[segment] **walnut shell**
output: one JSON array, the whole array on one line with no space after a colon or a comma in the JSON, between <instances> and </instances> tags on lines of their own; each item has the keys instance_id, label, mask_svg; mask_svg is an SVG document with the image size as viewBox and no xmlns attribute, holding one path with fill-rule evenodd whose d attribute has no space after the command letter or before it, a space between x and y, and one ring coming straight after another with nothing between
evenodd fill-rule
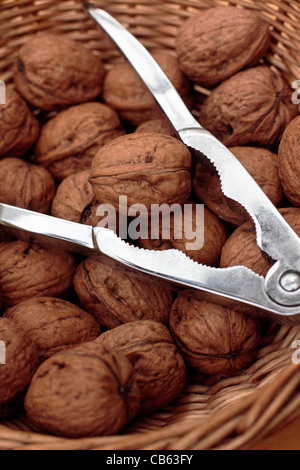
<instances>
[{"instance_id":1,"label":"walnut shell","mask_svg":"<svg viewBox=\"0 0 300 470\"><path fill-rule=\"evenodd\" d=\"M93 315L104 326L108 329L112 329L124 323L133 322L131 321L149 319L162 322L167 323L171 307L173 302L172 295L169 291L138 279L133 275L128 274L125 270L121 270L117 263L111 262L108 264L103 261L100 256L91 256L82 262L79 266L74 277L74 286L82 306L87 311Z\"/></svg>"},{"instance_id":2,"label":"walnut shell","mask_svg":"<svg viewBox=\"0 0 300 470\"><path fill-rule=\"evenodd\" d=\"M3 307L7 308L34 297L48 296L63 297L69 293L72 289L73 281L73 276L77 266L77 260L75 256L69 253L45 248L41 246L20 241L14 241L0 244L0 281L3 291Z\"/></svg>"},{"instance_id":3,"label":"walnut shell","mask_svg":"<svg viewBox=\"0 0 300 470\"><path fill-rule=\"evenodd\" d=\"M165 134L173 137L178 138L178 134L170 122L166 117L163 117L155 119L147 121L146 121L140 125L135 129L135 133L156 133Z\"/></svg>"},{"instance_id":4,"label":"walnut shell","mask_svg":"<svg viewBox=\"0 0 300 470\"><path fill-rule=\"evenodd\" d=\"M284 196L278 170L278 157L270 151L266 149L251 147L234 147L230 149L258 184L275 206L279 207L283 201ZM198 200L203 202L210 210L223 220L234 225L242 225L246 220L244 215L234 210L222 192L220 180L217 174L213 173L205 165L199 164L196 167L193 180L193 191Z\"/></svg>"},{"instance_id":5,"label":"walnut shell","mask_svg":"<svg viewBox=\"0 0 300 470\"><path fill-rule=\"evenodd\" d=\"M32 380L25 399L25 409L28 416L34 424L43 430L54 434L71 438L117 434L129 421L135 417L139 407L139 391L133 369L128 359L118 352L93 342L88 342L71 349L56 354L44 362L37 371Z\"/></svg>"},{"instance_id":6,"label":"walnut shell","mask_svg":"<svg viewBox=\"0 0 300 470\"><path fill-rule=\"evenodd\" d=\"M300 166L299 162L300 140L300 116L297 116L287 127L284 132L279 148L279 173L285 194L291 203L298 207L300 206Z\"/></svg>"},{"instance_id":7,"label":"walnut shell","mask_svg":"<svg viewBox=\"0 0 300 470\"><path fill-rule=\"evenodd\" d=\"M163 134L150 133L148 134L133 134L123 136L109 143L96 154L92 166L90 179L96 199L105 203L111 204L120 212L126 212L127 208L122 205L119 207L119 195L127 196L128 207L137 203L145 205L149 211L152 204L172 204L176 203L183 204L188 201L191 191L191 180L192 158L188 148L177 139Z\"/></svg>"},{"instance_id":8,"label":"walnut shell","mask_svg":"<svg viewBox=\"0 0 300 470\"><path fill-rule=\"evenodd\" d=\"M263 253L258 246L256 240L256 231L252 222L248 221L236 229L228 239L223 248L220 262L220 266L224 268L228 267L241 265L247 267L258 274L264 277L272 266L272 262ZM283 208L278 210L299 237L300 235L300 208Z\"/></svg>"},{"instance_id":9,"label":"walnut shell","mask_svg":"<svg viewBox=\"0 0 300 470\"><path fill-rule=\"evenodd\" d=\"M171 237L163 238L162 220L160 220L160 229L159 238L155 240L151 238L151 226L148 234L142 235L138 242L140 247L151 250L163 250L176 249L183 252L188 256L199 263L211 266L218 266L222 249L228 237L228 231L223 222L210 211L204 207L204 227L203 222L198 216L195 203L189 203L191 207L192 211L187 213L183 211L175 212L175 214L171 214L170 225L170 231ZM190 235L183 232L183 238L176 238L175 228L180 227L186 226L191 227L194 238L190 240ZM203 242L202 248L198 248L196 242ZM195 247L188 247L190 243L195 244Z\"/></svg>"},{"instance_id":10,"label":"walnut shell","mask_svg":"<svg viewBox=\"0 0 300 470\"><path fill-rule=\"evenodd\" d=\"M17 158L6 158L0 161L1 186L0 187L0 202L30 210L44 213L48 213L53 199L56 192L56 188L54 180L50 173L43 168L29 163Z\"/></svg>"},{"instance_id":11,"label":"walnut shell","mask_svg":"<svg viewBox=\"0 0 300 470\"><path fill-rule=\"evenodd\" d=\"M39 124L37 120L25 101L23 99L12 87L8 86L6 90L6 106L0 106L0 120L1 124L0 129L0 158L13 156L14 157L19 157L26 153L35 143L38 138L40 129Z\"/></svg>"},{"instance_id":12,"label":"walnut shell","mask_svg":"<svg viewBox=\"0 0 300 470\"><path fill-rule=\"evenodd\" d=\"M284 81L280 74L269 67L264 65L239 72L216 87L205 101L201 110L200 119L201 124L227 146L240 146L249 144L261 147L271 147L278 144L287 125L297 114L297 107L293 103L291 98L292 94L290 87Z\"/></svg>"},{"instance_id":13,"label":"walnut shell","mask_svg":"<svg viewBox=\"0 0 300 470\"><path fill-rule=\"evenodd\" d=\"M95 198L91 184L89 182L90 170L84 170L68 177L63 180L58 187L56 194L53 200L51 211L52 216L67 220L92 226L99 226L112 229L113 226L118 233L118 218L108 216L97 215L100 204Z\"/></svg>"},{"instance_id":14,"label":"walnut shell","mask_svg":"<svg viewBox=\"0 0 300 470\"><path fill-rule=\"evenodd\" d=\"M69 176L62 181L58 187L56 194L53 200L51 211L52 216L78 223L84 223L93 203L96 202L92 188L88 180L90 174L90 170L85 170Z\"/></svg>"},{"instance_id":15,"label":"walnut shell","mask_svg":"<svg viewBox=\"0 0 300 470\"><path fill-rule=\"evenodd\" d=\"M116 64L107 74L104 81L102 98L108 105L117 110L121 118L128 123L134 126L138 126L143 122L154 119L160 118L164 115L153 97L130 63L127 62ZM193 99L191 89L191 84L180 69L177 58L166 52L154 52L153 57L165 72L183 99L189 107L192 105Z\"/></svg>"},{"instance_id":16,"label":"walnut shell","mask_svg":"<svg viewBox=\"0 0 300 470\"><path fill-rule=\"evenodd\" d=\"M93 340L99 336L101 332L100 324L89 314L77 306L65 300L49 297L32 298L20 303L4 312L4 317L12 320L17 324L22 327L36 347L41 361L45 360L58 352L75 346L81 343Z\"/></svg>"},{"instance_id":17,"label":"walnut shell","mask_svg":"<svg viewBox=\"0 0 300 470\"><path fill-rule=\"evenodd\" d=\"M16 411L22 403L26 389L30 381L39 365L38 355L35 347L28 336L21 327L17 325L11 320L6 318L0 317L0 349L1 353L0 360L0 417L2 418Z\"/></svg>"},{"instance_id":18,"label":"walnut shell","mask_svg":"<svg viewBox=\"0 0 300 470\"><path fill-rule=\"evenodd\" d=\"M176 49L180 65L185 74L192 80L204 86L212 86L230 77L245 67L254 65L265 56L269 48L271 38L268 24L256 12L231 6L219 6L204 11L186 20L178 31L176 42Z\"/></svg>"},{"instance_id":19,"label":"walnut shell","mask_svg":"<svg viewBox=\"0 0 300 470\"><path fill-rule=\"evenodd\" d=\"M134 369L141 396L139 414L144 414L151 413L160 409L174 401L181 393L185 385L186 379L186 370L184 362L166 326L158 322L147 320L143 321L137 321L125 324L104 333L94 341L117 350L126 356L130 361Z\"/></svg>"},{"instance_id":20,"label":"walnut shell","mask_svg":"<svg viewBox=\"0 0 300 470\"><path fill-rule=\"evenodd\" d=\"M259 320L236 311L180 294L173 306L170 316L170 329L175 341L184 359L189 366L202 373L211 375L216 374L229 375L241 370L254 359L261 334Z\"/></svg>"},{"instance_id":21,"label":"walnut shell","mask_svg":"<svg viewBox=\"0 0 300 470\"><path fill-rule=\"evenodd\" d=\"M98 149L103 146L108 142L124 134L118 115L115 111L102 103L90 102L71 107L61 112L53 118L48 121L42 128L40 137L35 148L35 153L33 159L36 163L43 166L49 170L55 178L59 181L73 174L86 169L90 169L93 159Z\"/></svg>"},{"instance_id":22,"label":"walnut shell","mask_svg":"<svg viewBox=\"0 0 300 470\"><path fill-rule=\"evenodd\" d=\"M17 89L32 106L47 111L93 100L100 95L105 73L102 61L80 43L62 36L44 35L37 35L30 39L26 43L19 51L14 73L14 81Z\"/></svg>"}]
</instances>

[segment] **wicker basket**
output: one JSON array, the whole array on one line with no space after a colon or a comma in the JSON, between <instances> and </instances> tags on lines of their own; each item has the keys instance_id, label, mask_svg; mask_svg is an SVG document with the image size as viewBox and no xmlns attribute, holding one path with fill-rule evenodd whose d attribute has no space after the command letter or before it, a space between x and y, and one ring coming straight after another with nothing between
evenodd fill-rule
<instances>
[{"instance_id":1,"label":"wicker basket","mask_svg":"<svg viewBox=\"0 0 300 470\"><path fill-rule=\"evenodd\" d=\"M291 328L267 324L256 362L239 375L227 378L213 377L208 381L198 376L191 377L183 395L171 406L150 416L132 422L121 435L71 440L38 433L23 415L0 422L0 449L56 450L87 449L132 450L147 449L189 450L206 449L246 449L254 445L257 441L300 415L300 367L292 363L293 341L300 339L300 326ZM132 31L151 51L158 49L174 50L174 39L178 26L193 13L216 4L230 4L256 10L271 23L273 42L267 61L281 71L289 82L300 79L300 9L299 0L234 0L230 1L202 0L93 0L95 4L111 13ZM81 1L71 0L1 0L0 9L0 78L7 83L12 80L12 68L18 48L32 35L48 32L67 36L80 41L100 55L108 66L122 58L120 54L105 35L86 14Z\"/></svg>"}]
</instances>

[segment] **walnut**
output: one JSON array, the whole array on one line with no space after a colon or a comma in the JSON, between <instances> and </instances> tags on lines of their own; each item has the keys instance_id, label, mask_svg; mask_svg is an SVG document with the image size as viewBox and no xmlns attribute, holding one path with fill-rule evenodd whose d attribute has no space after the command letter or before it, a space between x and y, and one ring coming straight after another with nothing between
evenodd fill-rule
<instances>
[{"instance_id":1,"label":"walnut","mask_svg":"<svg viewBox=\"0 0 300 470\"><path fill-rule=\"evenodd\" d=\"M89 182L90 170L85 170L72 175L71 175L63 180L58 187L56 194L53 200L51 211L52 216L78 223L94 226L99 226L112 228L112 223L116 224L116 233L118 230L118 220L111 219L107 216L97 215L100 203L95 198L91 184Z\"/></svg>"},{"instance_id":2,"label":"walnut","mask_svg":"<svg viewBox=\"0 0 300 470\"><path fill-rule=\"evenodd\" d=\"M138 126L143 122L154 119L161 118L163 114L152 95L129 62L116 64L108 73L105 78L103 88L103 100L109 105L118 111L121 118L128 123L134 126ZM154 52L153 57L164 71L188 106L192 106L193 100L190 83L179 67L178 60L170 54L165 52Z\"/></svg>"},{"instance_id":3,"label":"walnut","mask_svg":"<svg viewBox=\"0 0 300 470\"><path fill-rule=\"evenodd\" d=\"M278 160L277 156L267 149L251 147L234 147L230 149L258 184L275 206L278 207L282 204L284 195L278 171ZM223 220L234 225L241 225L246 221L245 216L241 213L235 211L222 192L220 180L217 174L212 173L207 167L201 164L197 164L194 175L193 182L193 191L198 200L203 202L210 210Z\"/></svg>"},{"instance_id":4,"label":"walnut","mask_svg":"<svg viewBox=\"0 0 300 470\"><path fill-rule=\"evenodd\" d=\"M36 35L27 42L19 51L14 73L14 80L16 88L32 106L47 111L93 100L99 96L101 92L105 73L102 61L80 43L62 36L44 35Z\"/></svg>"},{"instance_id":5,"label":"walnut","mask_svg":"<svg viewBox=\"0 0 300 470\"><path fill-rule=\"evenodd\" d=\"M201 110L200 119L201 124L227 146L240 146L249 144L261 147L271 147L279 143L285 128L288 124L297 114L297 107L292 102L291 96L292 92L279 73L266 65L263 65L239 72L216 87L205 101Z\"/></svg>"},{"instance_id":6,"label":"walnut","mask_svg":"<svg viewBox=\"0 0 300 470\"><path fill-rule=\"evenodd\" d=\"M77 266L77 260L75 256L69 253L45 248L41 246L20 241L14 241L0 244L0 281L3 291L3 307L6 308L13 306L22 301L35 297L48 296L63 297L69 293L72 289L74 272Z\"/></svg>"},{"instance_id":7,"label":"walnut","mask_svg":"<svg viewBox=\"0 0 300 470\"><path fill-rule=\"evenodd\" d=\"M150 319L167 323L170 311L173 301L171 293L169 291L138 279L129 273L124 269L121 270L118 264L111 261L108 263L104 262L100 256L91 256L82 262L79 266L74 277L74 286L82 306L85 310L95 316L99 323L109 329L115 328L123 323L133 322L131 321Z\"/></svg>"},{"instance_id":8,"label":"walnut","mask_svg":"<svg viewBox=\"0 0 300 470\"><path fill-rule=\"evenodd\" d=\"M182 204L188 201L191 191L192 156L186 146L177 139L163 134L150 133L148 134L134 134L123 136L109 143L96 154L92 166L90 179L96 199L105 203L111 204L121 212L126 211L127 207L119 206L119 195L127 196L128 207L137 203L145 205L149 211L152 204Z\"/></svg>"},{"instance_id":9,"label":"walnut","mask_svg":"<svg viewBox=\"0 0 300 470\"><path fill-rule=\"evenodd\" d=\"M59 181L73 174L86 169L90 169L94 157L98 149L103 146L108 142L124 134L118 115L115 111L102 103L90 102L71 107L62 111L57 115L51 119L42 127L41 134L36 146L33 161L47 168L52 174Z\"/></svg>"},{"instance_id":10,"label":"walnut","mask_svg":"<svg viewBox=\"0 0 300 470\"><path fill-rule=\"evenodd\" d=\"M185 385L186 377L186 371L184 362L166 326L158 322L147 320L143 321L137 321L125 324L104 333L94 341L117 350L126 356L130 361L134 369L141 395L139 414L144 414L151 413L160 409L174 401L181 393Z\"/></svg>"},{"instance_id":11,"label":"walnut","mask_svg":"<svg viewBox=\"0 0 300 470\"><path fill-rule=\"evenodd\" d=\"M170 122L166 117L161 117L163 118L159 118L147 121L143 123L136 128L135 133L159 133L169 135L173 137L178 138L178 134Z\"/></svg>"},{"instance_id":12,"label":"walnut","mask_svg":"<svg viewBox=\"0 0 300 470\"><path fill-rule=\"evenodd\" d=\"M205 86L209 87L223 81L247 66L254 66L259 60L265 56L269 48L271 38L268 25L256 12L231 6L219 6L204 11L186 20L178 31L176 43L176 49L180 65L185 74L193 81Z\"/></svg>"},{"instance_id":13,"label":"walnut","mask_svg":"<svg viewBox=\"0 0 300 470\"><path fill-rule=\"evenodd\" d=\"M160 231L158 239L151 238L151 226L148 234L142 234L138 242L140 247L151 250L161 250L176 249L183 252L192 259L199 263L211 266L218 266L222 249L228 237L228 231L223 222L210 211L204 207L204 221L198 217L195 203L190 203L191 212L179 211L171 214L170 223L170 237L165 238L163 235L162 221L160 218ZM176 229L189 227L194 236L191 240L191 235L182 231L183 236L180 238L176 238ZM201 248L197 247L197 242L201 245L200 241L204 242ZM188 243L194 245L189 247Z\"/></svg>"},{"instance_id":14,"label":"walnut","mask_svg":"<svg viewBox=\"0 0 300 470\"><path fill-rule=\"evenodd\" d=\"M104 346L92 342L88 342L73 348L56 354L44 362L37 371L32 380L25 399L25 410L32 422L42 430L54 434L71 438L117 434L130 420L134 418L138 410L140 394L132 366L127 358L120 353Z\"/></svg>"},{"instance_id":15,"label":"walnut","mask_svg":"<svg viewBox=\"0 0 300 470\"><path fill-rule=\"evenodd\" d=\"M17 410L23 402L25 391L31 379L39 365L38 356L36 349L28 336L21 327L17 325L11 320L6 318L0 317L0 349L1 353L0 360L0 417L2 418L9 415Z\"/></svg>"},{"instance_id":16,"label":"walnut","mask_svg":"<svg viewBox=\"0 0 300 470\"><path fill-rule=\"evenodd\" d=\"M300 116L297 116L287 127L284 132L279 148L279 173L285 194L291 203L298 207L300 206L300 168L299 161L300 139Z\"/></svg>"},{"instance_id":17,"label":"walnut","mask_svg":"<svg viewBox=\"0 0 300 470\"><path fill-rule=\"evenodd\" d=\"M50 173L43 168L29 163L17 158L6 158L0 161L1 186L0 187L0 202L35 211L44 213L48 213L53 199L56 192L56 188L54 180Z\"/></svg>"},{"instance_id":18,"label":"walnut","mask_svg":"<svg viewBox=\"0 0 300 470\"><path fill-rule=\"evenodd\" d=\"M69 176L62 181L58 187L52 205L51 212L52 216L79 223L84 223L91 209L91 207L96 201L93 192L92 187L88 181L90 173L90 170L85 170Z\"/></svg>"},{"instance_id":19,"label":"walnut","mask_svg":"<svg viewBox=\"0 0 300 470\"><path fill-rule=\"evenodd\" d=\"M272 262L265 256L258 246L256 240L256 231L252 221L248 221L236 229L228 239L223 248L220 262L220 266L223 268L242 265L247 267L258 274L264 277L272 266ZM279 211L299 237L300 235L300 208L281 208Z\"/></svg>"},{"instance_id":20,"label":"walnut","mask_svg":"<svg viewBox=\"0 0 300 470\"><path fill-rule=\"evenodd\" d=\"M4 317L12 320L17 324L22 327L36 347L41 361L45 360L58 352L84 342L93 340L99 336L101 332L100 324L89 314L77 306L65 300L49 297L39 297L22 302L4 312Z\"/></svg>"},{"instance_id":21,"label":"walnut","mask_svg":"<svg viewBox=\"0 0 300 470\"><path fill-rule=\"evenodd\" d=\"M191 367L202 373L211 375L216 374L230 375L244 368L255 358L257 347L261 336L259 319L247 316L239 312L180 294L173 306L170 316L170 329L176 343L186 363Z\"/></svg>"},{"instance_id":22,"label":"walnut","mask_svg":"<svg viewBox=\"0 0 300 470\"><path fill-rule=\"evenodd\" d=\"M27 104L17 92L12 87L8 86L6 90L6 105L0 106L0 120L1 124L0 129L0 158L13 156L14 157L19 157L26 153L34 144L38 138L39 132L40 131L39 124L33 113L30 109Z\"/></svg>"}]
</instances>

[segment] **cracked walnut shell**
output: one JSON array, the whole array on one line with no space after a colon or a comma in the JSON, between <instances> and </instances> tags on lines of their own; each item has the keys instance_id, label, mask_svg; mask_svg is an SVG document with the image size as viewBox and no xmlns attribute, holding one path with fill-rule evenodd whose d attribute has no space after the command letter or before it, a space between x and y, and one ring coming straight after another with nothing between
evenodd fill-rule
<instances>
[{"instance_id":1,"label":"cracked walnut shell","mask_svg":"<svg viewBox=\"0 0 300 470\"><path fill-rule=\"evenodd\" d=\"M216 374L230 375L240 370L249 364L255 357L257 348L260 338L260 324L258 319L227 308L180 294L173 306L170 316L170 329L178 348L187 364L199 372L211 375Z\"/></svg>"},{"instance_id":2,"label":"cracked walnut shell","mask_svg":"<svg viewBox=\"0 0 300 470\"><path fill-rule=\"evenodd\" d=\"M60 251L21 241L14 241L0 244L0 281L3 291L3 307L6 308L13 306L22 301L35 297L47 296L62 297L66 296L72 290L73 282L73 276L77 266L77 260L75 256L67 252Z\"/></svg>"},{"instance_id":3,"label":"cracked walnut shell","mask_svg":"<svg viewBox=\"0 0 300 470\"><path fill-rule=\"evenodd\" d=\"M119 137L99 150L94 159L92 166L90 179L96 199L103 203L112 204L119 212L126 212L127 206L123 204L119 207L120 202L119 195L127 196L128 207L137 203L145 205L149 211L152 204L184 204L189 198L191 191L191 181L192 157L187 147L177 139L166 135L154 133L139 133Z\"/></svg>"},{"instance_id":4,"label":"cracked walnut shell","mask_svg":"<svg viewBox=\"0 0 300 470\"><path fill-rule=\"evenodd\" d=\"M91 256L82 262L79 266L74 277L74 286L80 301L81 306L88 312L95 316L99 323L109 329L115 328L123 323L133 322L131 321L149 319L166 323L168 322L169 313L173 302L172 294L167 290L138 279L134 275L128 274L125 268L122 269L118 264L111 261L107 263L102 260L100 256Z\"/></svg>"},{"instance_id":5,"label":"cracked walnut shell","mask_svg":"<svg viewBox=\"0 0 300 470\"><path fill-rule=\"evenodd\" d=\"M94 341L117 350L126 356L130 361L134 369L141 395L139 414L147 414L158 410L169 404L177 398L181 393L185 385L186 377L186 370L184 362L166 326L161 323L149 320L137 321L125 324L104 333Z\"/></svg>"},{"instance_id":6,"label":"cracked walnut shell","mask_svg":"<svg viewBox=\"0 0 300 470\"><path fill-rule=\"evenodd\" d=\"M117 434L138 412L140 395L134 372L129 360L119 352L93 342L88 342L73 348L56 354L47 360L39 367L32 380L25 398L25 410L31 421L42 430L57 435L73 438Z\"/></svg>"},{"instance_id":7,"label":"cracked walnut shell","mask_svg":"<svg viewBox=\"0 0 300 470\"><path fill-rule=\"evenodd\" d=\"M8 86L6 90L6 105L0 106L0 120L1 124L0 129L0 158L5 157L19 157L26 153L35 143L38 138L40 129L39 124L33 113L23 99L12 87Z\"/></svg>"},{"instance_id":8,"label":"cracked walnut shell","mask_svg":"<svg viewBox=\"0 0 300 470\"><path fill-rule=\"evenodd\" d=\"M30 210L44 213L48 213L53 199L56 192L56 188L54 180L50 173L45 169L39 166L31 164L18 158L6 158L0 161L1 186L0 187L0 202Z\"/></svg>"},{"instance_id":9,"label":"cracked walnut shell","mask_svg":"<svg viewBox=\"0 0 300 470\"><path fill-rule=\"evenodd\" d=\"M298 207L300 206L300 166L299 162L300 142L300 116L297 116L286 128L279 146L279 151L278 155L279 159L279 173L285 194L291 203Z\"/></svg>"},{"instance_id":10,"label":"cracked walnut shell","mask_svg":"<svg viewBox=\"0 0 300 470\"><path fill-rule=\"evenodd\" d=\"M122 128L119 117L115 111L102 103L91 102L74 106L62 111L57 115L51 119L42 127L40 137L35 148L33 161L49 170L56 179L60 181L73 174L86 169L90 169L93 159L98 150L108 142L126 133Z\"/></svg>"},{"instance_id":11,"label":"cracked walnut shell","mask_svg":"<svg viewBox=\"0 0 300 470\"><path fill-rule=\"evenodd\" d=\"M100 95L105 74L102 61L80 43L62 36L46 35L36 35L28 41L20 48L14 73L15 86L23 97L34 107L48 111L61 108L95 99Z\"/></svg>"},{"instance_id":12,"label":"cracked walnut shell","mask_svg":"<svg viewBox=\"0 0 300 470\"><path fill-rule=\"evenodd\" d=\"M36 349L29 337L23 329L11 320L6 318L0 317L0 331L1 351L4 350L5 354L5 358L1 355L2 363L0 360L0 418L7 416L14 412L22 404L26 389L30 381L39 365L38 356Z\"/></svg>"},{"instance_id":13,"label":"cracked walnut shell","mask_svg":"<svg viewBox=\"0 0 300 470\"><path fill-rule=\"evenodd\" d=\"M178 31L176 42L176 49L181 68L190 79L206 87L214 85L230 77L245 67L256 65L266 54L269 48L271 38L268 23L261 18L256 12L231 6L219 6L204 11L186 20Z\"/></svg>"},{"instance_id":14,"label":"cracked walnut shell","mask_svg":"<svg viewBox=\"0 0 300 470\"><path fill-rule=\"evenodd\" d=\"M36 297L20 303L4 312L4 317L12 320L21 327L27 334L38 351L39 359L42 361L61 351L75 346L78 344L96 339L101 334L101 329L99 324L94 317L75 305L62 299L47 297Z\"/></svg>"},{"instance_id":15,"label":"cracked walnut shell","mask_svg":"<svg viewBox=\"0 0 300 470\"><path fill-rule=\"evenodd\" d=\"M211 132L228 147L250 145L269 148L278 144L287 125L298 114L298 108L292 103L292 91L280 74L267 65L263 65L239 72L223 82L213 90L202 106L199 119L202 126Z\"/></svg>"}]
</instances>

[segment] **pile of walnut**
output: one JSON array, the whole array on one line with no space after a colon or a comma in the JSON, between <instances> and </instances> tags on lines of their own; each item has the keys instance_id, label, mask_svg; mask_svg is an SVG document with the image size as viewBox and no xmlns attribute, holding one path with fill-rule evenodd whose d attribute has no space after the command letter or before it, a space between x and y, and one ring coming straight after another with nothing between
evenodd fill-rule
<instances>
[{"instance_id":1,"label":"pile of walnut","mask_svg":"<svg viewBox=\"0 0 300 470\"><path fill-rule=\"evenodd\" d=\"M84 257L40 246L22 238L12 238L0 233L0 271L1 297L0 342L5 345L6 365L0 364L0 418L24 411L36 429L71 438L119 433L134 417L156 412L173 403L182 394L190 376L199 381L236 374L255 360L261 339L261 320L182 294L178 295L148 281L142 280L95 255ZM142 247L155 250L177 248L198 262L215 267L224 267L242 264L265 276L271 265L256 246L254 225L232 209L222 193L218 176L200 165L193 169L191 154L182 143L131 66L124 61L107 71L100 59L80 44L57 36L39 36L30 40L20 49L14 74L14 84L7 88L7 105L0 108L0 202L10 204L84 224L97 225L101 220L96 207L106 202L118 208L120 194L128 197L128 204L192 204L194 212L198 203L205 203L204 246L200 251L185 250L185 239L164 239L162 233L157 240L140 239L136 242ZM210 90L200 112L200 122L230 148L296 231L300 234L300 117L289 86L279 73L264 62L270 46L269 26L255 12L232 7L219 7L197 14L186 21L178 31L176 55L164 52L154 55L192 111L195 84Z\"/></svg>"}]
</instances>

